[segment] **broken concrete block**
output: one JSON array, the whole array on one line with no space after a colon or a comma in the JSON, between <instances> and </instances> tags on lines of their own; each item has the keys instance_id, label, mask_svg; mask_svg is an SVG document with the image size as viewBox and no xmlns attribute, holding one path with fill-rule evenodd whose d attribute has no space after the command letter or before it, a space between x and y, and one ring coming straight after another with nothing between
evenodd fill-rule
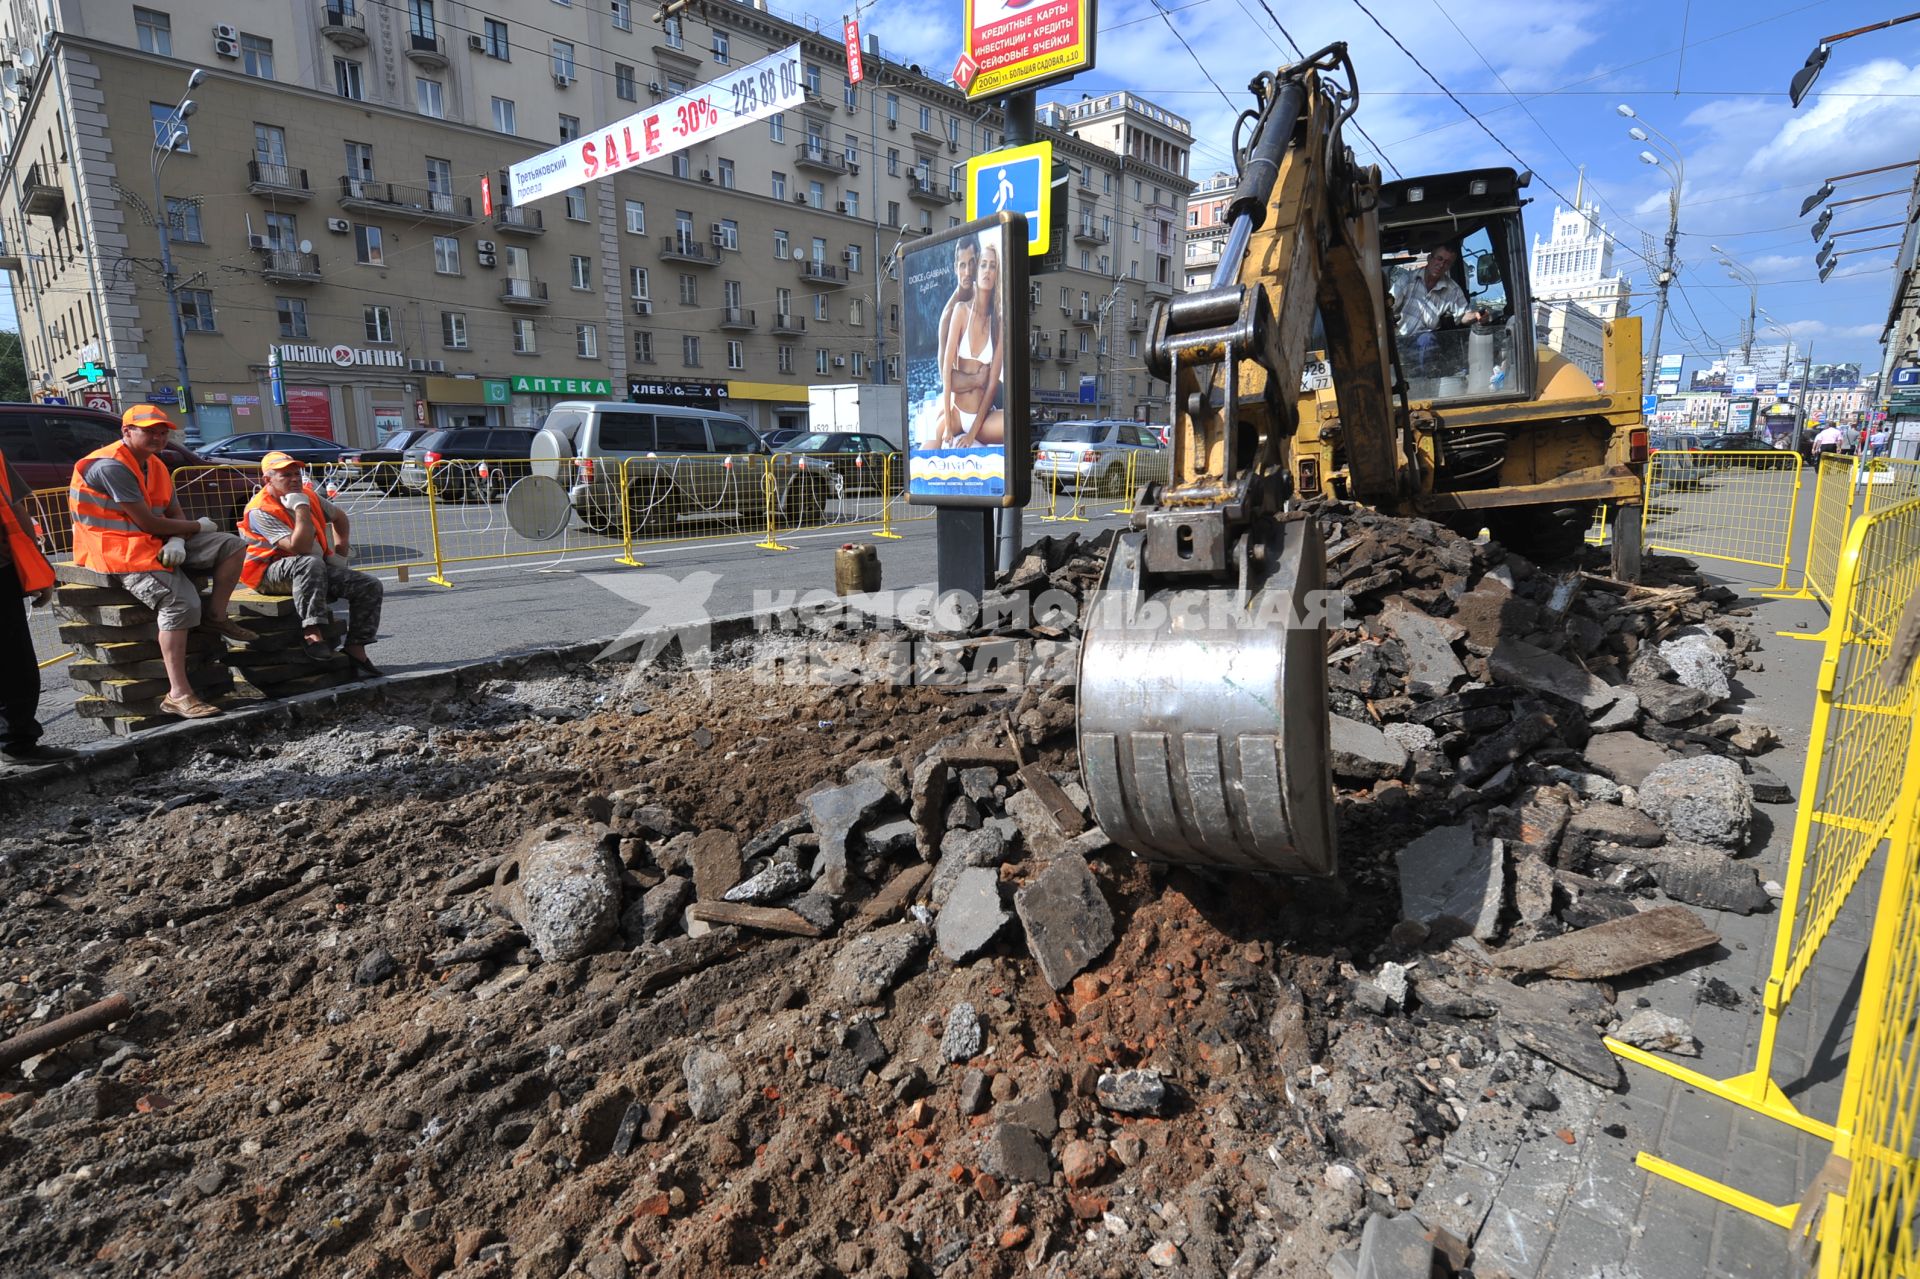
<instances>
[{"instance_id":1,"label":"broken concrete block","mask_svg":"<svg viewBox=\"0 0 1920 1279\"><path fill-rule=\"evenodd\" d=\"M1435 1271L1436 1252L1426 1237L1426 1227L1411 1213L1394 1216L1376 1213L1367 1219L1362 1229L1358 1255L1355 1261L1355 1279L1429 1279Z\"/></svg>"},{"instance_id":2,"label":"broken concrete block","mask_svg":"<svg viewBox=\"0 0 1920 1279\"><path fill-rule=\"evenodd\" d=\"M1793 802L1792 792L1789 786L1773 772L1764 766L1747 761L1744 766L1748 783L1752 791L1755 802L1771 804L1789 804Z\"/></svg>"},{"instance_id":3,"label":"broken concrete block","mask_svg":"<svg viewBox=\"0 0 1920 1279\"><path fill-rule=\"evenodd\" d=\"M907 968L924 957L933 941L927 929L917 922L907 921L878 929L859 938L845 947L833 963L828 986L828 994L839 1001L860 1004L878 1004L898 981Z\"/></svg>"},{"instance_id":4,"label":"broken concrete block","mask_svg":"<svg viewBox=\"0 0 1920 1279\"><path fill-rule=\"evenodd\" d=\"M1035 858L1044 859L1059 857L1067 850L1068 839L1041 796L1031 789L1024 789L1009 796L1005 804L1007 815L1017 823L1026 847Z\"/></svg>"},{"instance_id":5,"label":"broken concrete block","mask_svg":"<svg viewBox=\"0 0 1920 1279\"><path fill-rule=\"evenodd\" d=\"M1766 909L1772 900L1763 888L1754 865L1729 857L1724 851L1705 845L1682 841L1668 843L1649 852L1648 870L1665 894L1676 902L1748 916Z\"/></svg>"},{"instance_id":6,"label":"broken concrete block","mask_svg":"<svg viewBox=\"0 0 1920 1279\"><path fill-rule=\"evenodd\" d=\"M658 943L668 935L694 898L694 886L689 878L682 876L669 876L644 893L635 907L629 906L623 925L637 942Z\"/></svg>"},{"instance_id":7,"label":"broken concrete block","mask_svg":"<svg viewBox=\"0 0 1920 1279\"><path fill-rule=\"evenodd\" d=\"M977 1012L970 1002L962 1002L955 1005L945 1020L940 1047L942 1059L954 1065L969 1060L985 1049L985 1031Z\"/></svg>"},{"instance_id":8,"label":"broken concrete block","mask_svg":"<svg viewBox=\"0 0 1920 1279\"><path fill-rule=\"evenodd\" d=\"M1708 694L1698 689L1679 684L1663 682L1638 686L1638 698L1648 716L1662 725L1677 725L1701 715L1711 707L1712 700Z\"/></svg>"},{"instance_id":9,"label":"broken concrete block","mask_svg":"<svg viewBox=\"0 0 1920 1279\"><path fill-rule=\"evenodd\" d=\"M1038 875L1015 894L1015 908L1024 929L1028 945L1046 981L1055 990L1061 989L1111 946L1114 939L1113 915L1084 859L1072 855L1053 858Z\"/></svg>"},{"instance_id":10,"label":"broken concrete block","mask_svg":"<svg viewBox=\"0 0 1920 1279\"><path fill-rule=\"evenodd\" d=\"M740 1100L744 1093L744 1080L729 1058L717 1050L703 1046L690 1049L683 1059L683 1075L689 1091L689 1108L694 1118L703 1122L709 1122L720 1118Z\"/></svg>"},{"instance_id":11,"label":"broken concrete block","mask_svg":"<svg viewBox=\"0 0 1920 1279\"><path fill-rule=\"evenodd\" d=\"M986 948L1011 918L1001 901L997 872L992 868L961 869L936 921L936 939L942 954L955 963L964 962Z\"/></svg>"},{"instance_id":12,"label":"broken concrete block","mask_svg":"<svg viewBox=\"0 0 1920 1279\"><path fill-rule=\"evenodd\" d=\"M810 822L820 841L814 873L819 890L835 896L844 895L847 889L848 863L847 841L854 827L866 819L892 797L883 781L870 777L865 780L815 793L807 798Z\"/></svg>"},{"instance_id":13,"label":"broken concrete block","mask_svg":"<svg viewBox=\"0 0 1920 1279\"><path fill-rule=\"evenodd\" d=\"M1614 804L1593 804L1572 815L1562 836L1563 864L1571 865L1575 859L1594 854L1601 846L1610 844L1636 848L1651 848L1663 842L1666 833L1659 823L1643 812Z\"/></svg>"},{"instance_id":14,"label":"broken concrete block","mask_svg":"<svg viewBox=\"0 0 1920 1279\"><path fill-rule=\"evenodd\" d=\"M1333 714L1331 720L1331 767L1335 776L1357 780L1391 780L1403 775L1408 761L1407 752L1374 726Z\"/></svg>"},{"instance_id":15,"label":"broken concrete block","mask_svg":"<svg viewBox=\"0 0 1920 1279\"><path fill-rule=\"evenodd\" d=\"M726 890L720 897L724 902L760 904L777 902L801 892L811 883L811 877L796 862L778 861L769 865L766 869Z\"/></svg>"},{"instance_id":16,"label":"broken concrete block","mask_svg":"<svg viewBox=\"0 0 1920 1279\"><path fill-rule=\"evenodd\" d=\"M1710 755L1668 762L1651 771L1639 785L1637 803L1642 811L1662 822L1671 837L1720 847L1737 852L1743 850L1748 840L1753 810L1753 795L1739 764L1723 757Z\"/></svg>"},{"instance_id":17,"label":"broken concrete block","mask_svg":"<svg viewBox=\"0 0 1920 1279\"><path fill-rule=\"evenodd\" d=\"M1667 906L1495 953L1492 957L1497 966L1512 971L1591 981L1627 973L1717 944L1721 939L1694 912L1682 906Z\"/></svg>"},{"instance_id":18,"label":"broken concrete block","mask_svg":"<svg viewBox=\"0 0 1920 1279\"><path fill-rule=\"evenodd\" d=\"M1465 669L1453 652L1451 638L1440 623L1426 613L1402 606L1389 606L1376 619L1382 629L1399 641L1407 655L1407 679L1409 691L1417 696L1436 697L1449 693L1454 683L1465 676Z\"/></svg>"},{"instance_id":19,"label":"broken concrete block","mask_svg":"<svg viewBox=\"0 0 1920 1279\"><path fill-rule=\"evenodd\" d=\"M1679 1018L1647 1007L1635 1012L1613 1032L1612 1037L1629 1046L1686 1056L1700 1056L1701 1047L1687 1023Z\"/></svg>"},{"instance_id":20,"label":"broken concrete block","mask_svg":"<svg viewBox=\"0 0 1920 1279\"><path fill-rule=\"evenodd\" d=\"M1441 919L1457 920L1479 939L1488 939L1495 935L1503 897L1504 870L1491 847L1478 841L1470 825L1432 829L1398 852L1403 917L1431 926Z\"/></svg>"},{"instance_id":21,"label":"broken concrete block","mask_svg":"<svg viewBox=\"0 0 1920 1279\"><path fill-rule=\"evenodd\" d=\"M983 1163L994 1173L1006 1181L1046 1184L1051 1181L1052 1169L1046 1146L1032 1130L1016 1124L1003 1123L995 1125L989 1134L983 1152Z\"/></svg>"},{"instance_id":22,"label":"broken concrete block","mask_svg":"<svg viewBox=\"0 0 1920 1279\"><path fill-rule=\"evenodd\" d=\"M1593 735L1582 750L1589 766L1622 785L1638 786L1653 769L1675 758L1671 753L1634 733L1614 732Z\"/></svg>"},{"instance_id":23,"label":"broken concrete block","mask_svg":"<svg viewBox=\"0 0 1920 1279\"><path fill-rule=\"evenodd\" d=\"M1731 697L1731 681L1735 667L1733 658L1725 643L1710 631L1696 626L1677 631L1659 646L1659 654L1672 670L1675 677L1681 684L1704 692L1712 703Z\"/></svg>"},{"instance_id":24,"label":"broken concrete block","mask_svg":"<svg viewBox=\"0 0 1920 1279\"><path fill-rule=\"evenodd\" d=\"M1381 730L1388 740L1398 745L1410 754L1417 751L1431 751L1438 747L1438 735L1431 727L1421 724L1398 722L1387 725Z\"/></svg>"},{"instance_id":25,"label":"broken concrete block","mask_svg":"<svg viewBox=\"0 0 1920 1279\"><path fill-rule=\"evenodd\" d=\"M1498 1010L1497 1026L1502 1036L1598 1086L1617 1089L1625 1080L1617 1058L1608 1050L1599 1032L1574 1015L1561 991L1536 986L1524 988L1496 978L1480 984L1476 992L1493 1003Z\"/></svg>"},{"instance_id":26,"label":"broken concrete block","mask_svg":"<svg viewBox=\"0 0 1920 1279\"><path fill-rule=\"evenodd\" d=\"M1519 922L1528 925L1539 924L1551 915L1554 901L1554 879L1552 869L1546 861L1538 856L1529 855L1518 859L1514 866L1514 899Z\"/></svg>"},{"instance_id":27,"label":"broken concrete block","mask_svg":"<svg viewBox=\"0 0 1920 1279\"><path fill-rule=\"evenodd\" d=\"M554 827L526 839L497 871L501 904L524 931L537 952L548 962L566 962L593 953L613 937L620 920L621 888L613 860L607 855L597 834Z\"/></svg>"},{"instance_id":28,"label":"broken concrete block","mask_svg":"<svg viewBox=\"0 0 1920 1279\"><path fill-rule=\"evenodd\" d=\"M1637 721L1642 710L1642 701L1634 689L1616 688L1617 700L1609 707L1591 720L1591 726L1594 732L1602 732L1631 729Z\"/></svg>"},{"instance_id":29,"label":"broken concrete block","mask_svg":"<svg viewBox=\"0 0 1920 1279\"><path fill-rule=\"evenodd\" d=\"M1577 704L1590 718L1605 710L1619 700L1620 692L1565 659L1519 640L1507 638L1501 640L1488 660L1489 673L1496 683L1525 688Z\"/></svg>"},{"instance_id":30,"label":"broken concrete block","mask_svg":"<svg viewBox=\"0 0 1920 1279\"><path fill-rule=\"evenodd\" d=\"M1140 1068L1101 1073L1096 1082L1096 1097L1102 1108L1124 1114L1159 1114L1169 1100L1169 1091L1161 1074L1156 1070Z\"/></svg>"},{"instance_id":31,"label":"broken concrete block","mask_svg":"<svg viewBox=\"0 0 1920 1279\"><path fill-rule=\"evenodd\" d=\"M1521 715L1498 732L1477 742L1459 761L1458 772L1464 785L1486 791L1490 782L1498 773L1523 757L1534 747L1554 733L1559 724L1551 714L1538 710Z\"/></svg>"}]
</instances>

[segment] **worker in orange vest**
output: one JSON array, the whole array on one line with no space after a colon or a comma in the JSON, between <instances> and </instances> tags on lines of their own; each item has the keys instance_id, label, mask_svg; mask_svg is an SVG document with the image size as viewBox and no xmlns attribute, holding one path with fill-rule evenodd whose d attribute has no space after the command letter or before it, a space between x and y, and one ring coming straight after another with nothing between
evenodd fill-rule
<instances>
[{"instance_id":1,"label":"worker in orange vest","mask_svg":"<svg viewBox=\"0 0 1920 1279\"><path fill-rule=\"evenodd\" d=\"M161 456L173 423L153 404L136 404L122 415L122 441L94 451L75 464L70 486L74 561L81 567L109 575L157 614L159 645L170 689L160 709L188 719L219 715L221 709L201 699L192 688L185 670L189 630L198 628L242 643L258 638L254 632L231 621L228 612L244 559L244 545L234 533L221 531L210 518L185 519L175 498L172 478ZM203 611L198 590L183 569L212 570L209 606Z\"/></svg>"},{"instance_id":2,"label":"worker in orange vest","mask_svg":"<svg viewBox=\"0 0 1920 1279\"><path fill-rule=\"evenodd\" d=\"M376 638L385 591L379 579L348 567L350 523L346 513L320 495L306 480L300 460L276 450L262 458L263 486L248 504L238 525L247 549L242 581L264 594L292 596L300 613L307 655L319 661L334 656L325 629L332 619L330 600L345 599L349 609L348 627L342 651L359 674L377 678L383 674L369 660L365 646Z\"/></svg>"},{"instance_id":3,"label":"worker in orange vest","mask_svg":"<svg viewBox=\"0 0 1920 1279\"><path fill-rule=\"evenodd\" d=\"M53 570L31 534L32 520L26 502L29 493L2 454L0 457L0 576L0 711L4 712L5 734L0 743L0 757L13 764L43 764L75 757L73 749L40 743L43 730L36 717L40 689L39 668L24 605L14 605L15 598L28 598L39 608L51 604L54 592Z\"/></svg>"}]
</instances>

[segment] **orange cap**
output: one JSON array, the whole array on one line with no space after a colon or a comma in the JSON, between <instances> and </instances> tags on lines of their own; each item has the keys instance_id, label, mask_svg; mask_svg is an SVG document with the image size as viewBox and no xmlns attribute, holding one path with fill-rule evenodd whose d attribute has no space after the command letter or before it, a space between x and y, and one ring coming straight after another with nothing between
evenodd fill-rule
<instances>
[{"instance_id":1,"label":"orange cap","mask_svg":"<svg viewBox=\"0 0 1920 1279\"><path fill-rule=\"evenodd\" d=\"M271 451L261 459L261 468L264 473L300 467L302 464L300 460L283 451Z\"/></svg>"},{"instance_id":2,"label":"orange cap","mask_svg":"<svg viewBox=\"0 0 1920 1279\"><path fill-rule=\"evenodd\" d=\"M124 411L121 420L122 427L155 426L163 426L172 429L174 424L161 409L151 403L139 403L131 406Z\"/></svg>"}]
</instances>

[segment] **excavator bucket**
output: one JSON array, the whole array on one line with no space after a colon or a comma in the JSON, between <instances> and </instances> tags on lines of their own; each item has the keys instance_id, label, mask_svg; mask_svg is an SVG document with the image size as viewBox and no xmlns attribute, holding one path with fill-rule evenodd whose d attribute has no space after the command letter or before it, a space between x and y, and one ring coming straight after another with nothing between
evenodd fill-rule
<instances>
[{"instance_id":1,"label":"excavator bucket","mask_svg":"<svg viewBox=\"0 0 1920 1279\"><path fill-rule=\"evenodd\" d=\"M1196 585L1192 575L1170 575L1158 585L1148 535L1142 529L1121 534L1083 634L1078 691L1079 752L1095 820L1115 842L1149 859L1195 866L1319 876L1337 873L1325 667L1327 612L1325 549L1318 527L1310 520L1284 519L1247 534L1231 552L1230 585Z\"/></svg>"}]
</instances>

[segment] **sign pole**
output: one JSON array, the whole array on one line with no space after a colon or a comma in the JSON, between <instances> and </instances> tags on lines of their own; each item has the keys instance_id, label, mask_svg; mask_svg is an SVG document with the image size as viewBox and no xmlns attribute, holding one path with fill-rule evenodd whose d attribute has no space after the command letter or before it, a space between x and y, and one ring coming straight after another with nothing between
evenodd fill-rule
<instances>
[{"instance_id":1,"label":"sign pole","mask_svg":"<svg viewBox=\"0 0 1920 1279\"><path fill-rule=\"evenodd\" d=\"M1036 96L1034 90L1011 92L1003 102L1006 146L1030 145L1035 139ZM1010 573L1024 546L1023 509L1014 505L998 511L998 552L996 561L999 573ZM1027 349L1030 339L1031 307L1021 306L1013 309L1017 331L1008 335L1007 341L1019 343L1021 349ZM1051 174L1042 174L1043 183L1051 181ZM1041 234L1051 234L1051 228L1046 226Z\"/></svg>"}]
</instances>

